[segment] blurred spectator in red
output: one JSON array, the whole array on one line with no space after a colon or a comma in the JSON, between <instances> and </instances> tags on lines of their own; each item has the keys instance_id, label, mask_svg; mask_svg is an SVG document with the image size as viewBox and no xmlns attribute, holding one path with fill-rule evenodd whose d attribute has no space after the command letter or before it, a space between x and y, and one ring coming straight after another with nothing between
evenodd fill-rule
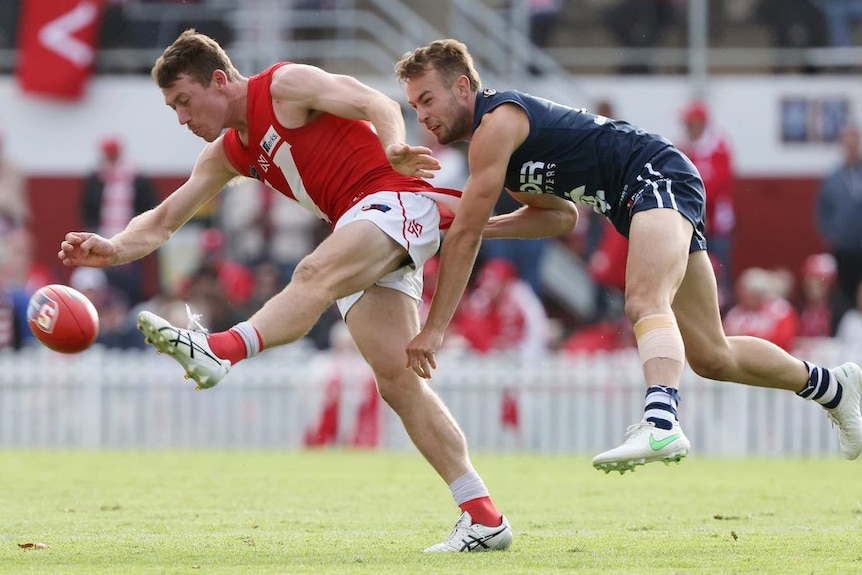
<instances>
[{"instance_id":1,"label":"blurred spectator in red","mask_svg":"<svg viewBox=\"0 0 862 575\"><path fill-rule=\"evenodd\" d=\"M636 349L636 341L630 321L624 316L604 319L595 323L584 326L576 330L560 345L559 350L566 353L575 354L616 351L624 349Z\"/></svg>"},{"instance_id":2,"label":"blurred spectator in red","mask_svg":"<svg viewBox=\"0 0 862 575\"><path fill-rule=\"evenodd\" d=\"M187 277L182 279L175 288L175 296L189 304L193 312L204 317L208 323L205 328L215 331L226 330L240 320L242 311L253 295L255 286L255 277L252 271L245 266L224 256L225 245L223 232L215 228L206 228L200 235L202 258L196 270Z\"/></svg>"},{"instance_id":3,"label":"blurred spectator in red","mask_svg":"<svg viewBox=\"0 0 862 575\"><path fill-rule=\"evenodd\" d=\"M588 257L588 270L592 279L602 288L617 290L624 293L628 245L628 240L623 236L612 229L611 225L607 224L594 250Z\"/></svg>"},{"instance_id":4,"label":"blurred spectator in red","mask_svg":"<svg viewBox=\"0 0 862 575\"><path fill-rule=\"evenodd\" d=\"M234 306L241 306L247 303L252 296L255 286L255 276L248 267L226 256L225 251L225 236L221 231L215 228L207 228L202 232L200 237L203 254L202 268L212 268L216 275L223 289L228 302Z\"/></svg>"},{"instance_id":5,"label":"blurred spectator in red","mask_svg":"<svg viewBox=\"0 0 862 575\"><path fill-rule=\"evenodd\" d=\"M831 337L834 333L833 310L833 292L837 275L834 258L829 254L812 254L807 257L803 264L800 284L801 300L799 307L800 313L800 337Z\"/></svg>"},{"instance_id":6,"label":"blurred spectator in red","mask_svg":"<svg viewBox=\"0 0 862 575\"><path fill-rule=\"evenodd\" d=\"M149 178L137 172L136 168L125 158L122 144L116 136L106 136L99 144L99 161L97 167L87 175L83 185L80 208L81 221L85 229L109 238L123 229L133 217L154 207L157 201L156 191ZM143 281L143 264L141 260L120 266L106 268L109 282L124 292L132 304L139 303L144 295L142 291Z\"/></svg>"},{"instance_id":7,"label":"blurred spectator in red","mask_svg":"<svg viewBox=\"0 0 862 575\"><path fill-rule=\"evenodd\" d=\"M720 291L732 292L732 267L733 233L735 226L734 191L735 187L735 176L730 145L725 135L718 130L711 122L706 104L699 100L693 100L682 111L681 119L685 129L685 136L677 145L692 161L702 176L706 192L706 210L705 229L709 252L718 264L716 273Z\"/></svg>"},{"instance_id":8,"label":"blurred spectator in red","mask_svg":"<svg viewBox=\"0 0 862 575\"><path fill-rule=\"evenodd\" d=\"M724 327L726 334L735 336L748 335L768 340L788 351L793 349L800 327L799 315L790 302L782 295L786 288L784 281L776 273L760 268L749 268L740 274L735 286L736 304L729 309L723 320Z\"/></svg>"},{"instance_id":9,"label":"blurred spectator in red","mask_svg":"<svg viewBox=\"0 0 862 575\"><path fill-rule=\"evenodd\" d=\"M548 317L541 301L529 285L519 276L513 262L503 258L495 258L484 263L478 272L474 289L467 294L458 313L458 320L455 328L460 335L466 339L472 349L479 352L487 352L504 350L517 352L525 357L531 357L548 348L550 333Z\"/></svg>"}]
</instances>

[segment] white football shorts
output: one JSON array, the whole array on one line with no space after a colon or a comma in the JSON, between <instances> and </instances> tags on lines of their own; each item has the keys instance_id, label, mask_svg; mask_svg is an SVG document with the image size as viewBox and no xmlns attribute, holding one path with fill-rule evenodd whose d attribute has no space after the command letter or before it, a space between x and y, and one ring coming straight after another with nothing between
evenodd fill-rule
<instances>
[{"instance_id":1,"label":"white football shorts","mask_svg":"<svg viewBox=\"0 0 862 575\"><path fill-rule=\"evenodd\" d=\"M336 223L334 231L354 221L368 220L405 248L412 262L382 277L375 285L398 290L419 301L422 297L423 283L422 265L436 253L440 244L440 215L435 201L419 192L378 192L366 196L346 212ZM337 306L343 318L347 313L365 292L361 291L336 300Z\"/></svg>"}]
</instances>

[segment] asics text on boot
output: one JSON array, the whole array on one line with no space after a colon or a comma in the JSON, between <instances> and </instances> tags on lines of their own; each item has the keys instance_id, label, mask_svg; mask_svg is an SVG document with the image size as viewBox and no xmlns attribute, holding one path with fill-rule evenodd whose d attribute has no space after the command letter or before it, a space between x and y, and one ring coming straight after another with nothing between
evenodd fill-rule
<instances>
[{"instance_id":1,"label":"asics text on boot","mask_svg":"<svg viewBox=\"0 0 862 575\"><path fill-rule=\"evenodd\" d=\"M618 471L622 474L629 470L633 470L636 466L659 461L666 463L679 462L688 454L690 443L678 423L669 430L658 428L652 423L644 420L629 427L626 433L626 438L622 445L598 455L591 461L594 467L607 473L611 471Z\"/></svg>"},{"instance_id":2,"label":"asics text on boot","mask_svg":"<svg viewBox=\"0 0 862 575\"><path fill-rule=\"evenodd\" d=\"M193 330L174 327L166 320L148 311L141 311L138 316L137 328L144 333L147 343L151 344L161 353L167 353L179 362L186 371L186 379L195 380L197 389L213 387L230 371L231 363L216 356L209 347L207 339L209 335L203 330Z\"/></svg>"},{"instance_id":3,"label":"asics text on boot","mask_svg":"<svg viewBox=\"0 0 862 575\"><path fill-rule=\"evenodd\" d=\"M501 524L495 527L491 527L472 522L469 512L463 511L451 532L444 541L425 549L424 552L468 552L502 550L508 549L511 545L513 540L513 534L507 518L503 515Z\"/></svg>"}]
</instances>

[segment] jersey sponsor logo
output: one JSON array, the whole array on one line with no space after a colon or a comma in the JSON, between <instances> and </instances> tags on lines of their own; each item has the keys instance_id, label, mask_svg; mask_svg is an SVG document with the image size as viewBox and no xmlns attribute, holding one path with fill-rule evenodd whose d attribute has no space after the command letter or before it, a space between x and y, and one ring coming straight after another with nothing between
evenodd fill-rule
<instances>
[{"instance_id":1,"label":"jersey sponsor logo","mask_svg":"<svg viewBox=\"0 0 862 575\"><path fill-rule=\"evenodd\" d=\"M391 210L391 207L387 205L378 203L371 204L367 204L362 206L361 211L377 210L385 213Z\"/></svg>"},{"instance_id":2,"label":"jersey sponsor logo","mask_svg":"<svg viewBox=\"0 0 862 575\"><path fill-rule=\"evenodd\" d=\"M258 180L262 180L262 179L257 169L254 165L250 165L249 168L249 175L254 178Z\"/></svg>"},{"instance_id":3,"label":"jersey sponsor logo","mask_svg":"<svg viewBox=\"0 0 862 575\"><path fill-rule=\"evenodd\" d=\"M589 206L597 213L604 214L611 208L606 199L606 195L604 190L597 190L592 194L586 194L586 185L581 185L564 194L564 196L573 202Z\"/></svg>"},{"instance_id":4,"label":"jersey sponsor logo","mask_svg":"<svg viewBox=\"0 0 862 575\"><path fill-rule=\"evenodd\" d=\"M483 97L487 98L496 95L497 91L494 89L486 88L488 89L484 89L482 93Z\"/></svg>"},{"instance_id":5,"label":"jersey sponsor logo","mask_svg":"<svg viewBox=\"0 0 862 575\"><path fill-rule=\"evenodd\" d=\"M280 140L281 137L272 125L270 126L261 141L259 146L263 149L267 156L270 156Z\"/></svg>"},{"instance_id":6,"label":"jersey sponsor logo","mask_svg":"<svg viewBox=\"0 0 862 575\"><path fill-rule=\"evenodd\" d=\"M269 165L269 161L268 160L264 155L265 154L260 154L258 160L258 162L260 166L264 173L268 172Z\"/></svg>"},{"instance_id":7,"label":"jersey sponsor logo","mask_svg":"<svg viewBox=\"0 0 862 575\"><path fill-rule=\"evenodd\" d=\"M535 194L548 193L554 193L555 175L556 164L537 161L530 161L522 164L519 174L519 186L518 191L522 192Z\"/></svg>"}]
</instances>

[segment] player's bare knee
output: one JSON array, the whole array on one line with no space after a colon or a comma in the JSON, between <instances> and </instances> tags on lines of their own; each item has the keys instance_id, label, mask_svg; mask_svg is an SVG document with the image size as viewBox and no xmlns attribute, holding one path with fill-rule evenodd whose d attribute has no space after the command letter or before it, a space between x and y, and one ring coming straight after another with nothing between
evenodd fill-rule
<instances>
[{"instance_id":1,"label":"player's bare knee","mask_svg":"<svg viewBox=\"0 0 862 575\"><path fill-rule=\"evenodd\" d=\"M664 309L670 306L663 306L654 299L627 289L625 297L625 302L624 309L627 317L633 325L645 317L659 313L658 310Z\"/></svg>"},{"instance_id":2,"label":"player's bare knee","mask_svg":"<svg viewBox=\"0 0 862 575\"><path fill-rule=\"evenodd\" d=\"M391 377L376 375L378 391L381 397L395 412L400 414L402 409L414 403L416 395L421 392L421 383L417 382L418 378Z\"/></svg>"}]
</instances>

